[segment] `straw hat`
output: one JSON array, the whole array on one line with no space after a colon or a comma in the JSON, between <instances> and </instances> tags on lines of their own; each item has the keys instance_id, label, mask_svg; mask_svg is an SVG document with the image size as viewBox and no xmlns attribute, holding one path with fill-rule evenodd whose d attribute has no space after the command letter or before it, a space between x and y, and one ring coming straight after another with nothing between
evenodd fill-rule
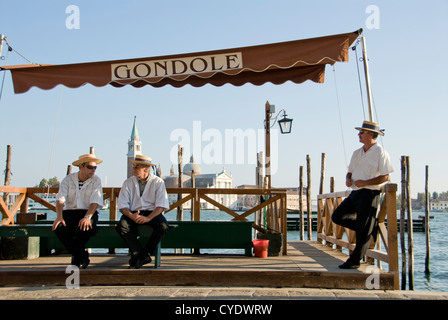
<instances>
[{"instance_id":1,"label":"straw hat","mask_svg":"<svg viewBox=\"0 0 448 320\"><path fill-rule=\"evenodd\" d=\"M362 127L355 127L356 130L364 130L378 133L380 135L384 136L384 129L380 129L380 127L378 123L368 121L364 121L362 125Z\"/></svg>"},{"instance_id":2,"label":"straw hat","mask_svg":"<svg viewBox=\"0 0 448 320\"><path fill-rule=\"evenodd\" d=\"M149 166L156 166L156 165L151 163L152 159L149 157L148 157L141 155L136 155L134 159L132 159L128 160L135 164L137 164Z\"/></svg>"},{"instance_id":3,"label":"straw hat","mask_svg":"<svg viewBox=\"0 0 448 320\"><path fill-rule=\"evenodd\" d=\"M102 159L96 158L97 157L93 154L85 154L80 156L79 155L79 159L73 162L72 165L77 166L87 162L95 162L98 164L102 163L103 161Z\"/></svg>"}]
</instances>

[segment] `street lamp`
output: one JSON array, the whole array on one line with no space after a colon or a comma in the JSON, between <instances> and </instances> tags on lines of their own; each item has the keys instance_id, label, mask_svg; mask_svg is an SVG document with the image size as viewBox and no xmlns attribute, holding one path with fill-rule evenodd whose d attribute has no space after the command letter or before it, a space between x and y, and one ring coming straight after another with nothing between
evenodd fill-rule
<instances>
[{"instance_id":1,"label":"street lamp","mask_svg":"<svg viewBox=\"0 0 448 320\"><path fill-rule=\"evenodd\" d=\"M271 120L272 116L275 112L275 105L270 105L267 100L265 107L265 154L266 152L265 159L265 168L266 172L265 173L267 180L267 188L270 189L271 187L271 182L270 161L271 157L270 156L270 128L274 125L279 115L283 110L283 119L278 121L280 128L281 134L288 134L291 132L293 119L290 119L285 116L287 116L286 111L282 109L275 117L271 127Z\"/></svg>"},{"instance_id":2,"label":"street lamp","mask_svg":"<svg viewBox=\"0 0 448 320\"><path fill-rule=\"evenodd\" d=\"M283 119L277 121L280 127L280 129L282 134L287 134L291 133L293 119L290 119L286 117L287 115L285 111L283 109Z\"/></svg>"}]
</instances>

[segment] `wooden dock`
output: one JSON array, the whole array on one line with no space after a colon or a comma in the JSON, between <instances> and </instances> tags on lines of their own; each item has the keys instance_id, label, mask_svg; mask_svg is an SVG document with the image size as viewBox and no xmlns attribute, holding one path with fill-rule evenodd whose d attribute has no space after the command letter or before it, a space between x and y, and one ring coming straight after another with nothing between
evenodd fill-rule
<instances>
[{"instance_id":1,"label":"wooden dock","mask_svg":"<svg viewBox=\"0 0 448 320\"><path fill-rule=\"evenodd\" d=\"M382 190L383 197L379 209L379 236L366 253L368 261L374 261L384 266L389 266L392 272L384 272L370 265L363 265L357 270L340 270L337 266L347 259L347 255L330 247L344 248L344 252L354 249L355 243L354 233L332 223L330 218L334 209L347 196L347 192L336 192L318 196L318 224L317 237L318 241L289 241L283 247L283 256L264 259L239 255L163 255L160 268L155 270L152 265L138 270L127 269L129 257L125 255L92 255L89 268L80 272L80 285L87 286L141 285L162 286L270 287L349 289L364 289L374 280L381 290L395 290L399 289L396 202L396 184L386 184ZM193 221L200 222L200 201L206 200L228 214L236 221L245 221L249 215L261 210L269 209L264 219L255 219L252 227L262 232L266 230L275 230L282 235L285 243L287 238L286 189L242 189L210 188L167 188L167 193L184 194L183 198L170 206L170 211L192 199L193 209ZM65 286L69 274L65 272L71 257L54 255L30 260L0 260L0 286ZM0 197L0 208L3 218L2 223L4 228L13 223L18 209L27 216L27 199L31 198L54 211L54 206L35 195L44 192L57 192L57 188L51 188L44 191L40 188L24 188L0 186L0 192L18 193L17 197L10 209ZM216 202L209 196L220 194L249 194L263 197L269 199L244 212L236 212ZM117 220L116 201L120 188L103 188L104 199L110 199L109 220Z\"/></svg>"},{"instance_id":2,"label":"wooden dock","mask_svg":"<svg viewBox=\"0 0 448 320\"><path fill-rule=\"evenodd\" d=\"M152 264L137 270L128 269L128 256L124 254L92 254L89 268L80 271L80 286L144 285L161 286L186 286L267 287L276 288L281 287L312 288L345 289L365 289L368 278L372 276L372 271L367 264L362 264L358 270L341 270L337 266L348 258L345 254L331 249L315 241L288 241L288 255L264 258L248 257L241 255L227 255L205 254L198 255L182 254L162 254L162 263L160 269L154 269ZM0 260L0 286L65 286L69 275L66 270L71 258L66 255L53 255L29 260ZM394 275L382 270L379 275L380 290L394 290Z\"/></svg>"}]
</instances>

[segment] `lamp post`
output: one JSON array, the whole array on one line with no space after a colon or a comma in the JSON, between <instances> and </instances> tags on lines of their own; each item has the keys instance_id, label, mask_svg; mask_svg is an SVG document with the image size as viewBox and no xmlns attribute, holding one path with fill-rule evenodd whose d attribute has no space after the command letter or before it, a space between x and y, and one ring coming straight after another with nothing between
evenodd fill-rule
<instances>
[{"instance_id":1,"label":"lamp post","mask_svg":"<svg viewBox=\"0 0 448 320\"><path fill-rule=\"evenodd\" d=\"M276 113L275 112L275 105L270 105L268 100L265 105L265 167L266 173L265 171L267 182L267 188L270 189L271 187L271 179L270 162L271 158L270 153L270 135L271 123L270 125L272 114ZM274 123L271 125L273 126L277 120L278 117L283 110L283 119L278 121L280 128L281 134L287 134L291 132L293 119L290 119L285 116L287 116L285 110L281 109L277 115L274 119Z\"/></svg>"}]
</instances>

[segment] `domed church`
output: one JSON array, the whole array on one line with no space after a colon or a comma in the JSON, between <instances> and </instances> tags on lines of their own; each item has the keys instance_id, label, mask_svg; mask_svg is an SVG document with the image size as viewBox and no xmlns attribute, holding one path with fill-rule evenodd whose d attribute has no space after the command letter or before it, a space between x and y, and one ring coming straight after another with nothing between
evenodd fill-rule
<instances>
[{"instance_id":1,"label":"domed church","mask_svg":"<svg viewBox=\"0 0 448 320\"><path fill-rule=\"evenodd\" d=\"M233 188L232 184L233 180L232 175L226 172L224 167L221 173L203 174L200 165L195 162L192 154L189 163L185 164L182 170L182 187L189 188L193 186L192 175L194 171L194 184L196 188ZM210 194L209 197L222 204L230 208L235 207L237 203L237 195L228 195ZM170 172L170 176L163 177L167 188L175 188L179 186L178 175L175 173L174 166L172 166ZM215 209L217 208L207 202L201 200L201 209ZM177 194L169 194L169 203L171 204L177 201ZM189 207L189 204L185 205Z\"/></svg>"}]
</instances>

